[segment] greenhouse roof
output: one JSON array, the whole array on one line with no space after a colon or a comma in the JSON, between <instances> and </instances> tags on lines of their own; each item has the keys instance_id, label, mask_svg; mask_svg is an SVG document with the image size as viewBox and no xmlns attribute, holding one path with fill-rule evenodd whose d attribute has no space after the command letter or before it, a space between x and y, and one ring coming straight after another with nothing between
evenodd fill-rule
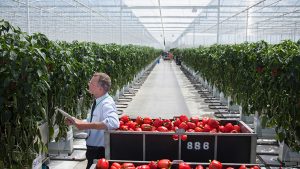
<instances>
[{"instance_id":1,"label":"greenhouse roof","mask_svg":"<svg viewBox=\"0 0 300 169\"><path fill-rule=\"evenodd\" d=\"M22 30L30 33L37 32L42 32L52 39L65 40L95 41L102 43L137 44L164 48L194 46L217 43L239 43L245 41L249 41L266 40L272 43L287 38L294 40L299 39L300 5L300 0L99 0L0 0L0 16L9 21L13 24L22 28Z\"/></svg>"}]
</instances>

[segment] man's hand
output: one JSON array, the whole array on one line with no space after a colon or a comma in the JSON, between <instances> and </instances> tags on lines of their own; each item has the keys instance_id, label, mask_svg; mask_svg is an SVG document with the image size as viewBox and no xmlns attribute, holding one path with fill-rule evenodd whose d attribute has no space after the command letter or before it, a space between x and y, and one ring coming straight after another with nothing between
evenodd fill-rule
<instances>
[{"instance_id":1,"label":"man's hand","mask_svg":"<svg viewBox=\"0 0 300 169\"><path fill-rule=\"evenodd\" d=\"M75 119L74 121L75 118L70 119L72 118L65 118L65 123L68 125L75 125Z\"/></svg>"},{"instance_id":2,"label":"man's hand","mask_svg":"<svg viewBox=\"0 0 300 169\"><path fill-rule=\"evenodd\" d=\"M78 118L72 117L74 118L67 118L65 119L65 123L68 125L75 125L77 129L82 130L91 129L95 129L99 130L103 129L107 129L106 125L104 123L100 122L94 122L92 123L86 122L82 120L76 119Z\"/></svg>"},{"instance_id":3,"label":"man's hand","mask_svg":"<svg viewBox=\"0 0 300 169\"><path fill-rule=\"evenodd\" d=\"M75 126L80 130L90 129L89 128L88 123L83 121L76 118L73 118Z\"/></svg>"}]
</instances>

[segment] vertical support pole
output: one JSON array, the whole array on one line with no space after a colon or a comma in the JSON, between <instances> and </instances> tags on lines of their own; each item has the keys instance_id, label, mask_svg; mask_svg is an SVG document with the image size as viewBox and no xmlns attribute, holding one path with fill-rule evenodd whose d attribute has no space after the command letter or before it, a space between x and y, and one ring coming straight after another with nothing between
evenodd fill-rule
<instances>
[{"instance_id":1,"label":"vertical support pole","mask_svg":"<svg viewBox=\"0 0 300 169\"><path fill-rule=\"evenodd\" d=\"M217 159L217 154L218 152L217 153L218 149L218 145L217 147L218 141L218 137L219 136L215 135L215 139L214 150L214 159Z\"/></svg>"},{"instance_id":2,"label":"vertical support pole","mask_svg":"<svg viewBox=\"0 0 300 169\"><path fill-rule=\"evenodd\" d=\"M145 144L146 140L145 142L146 136L145 138L145 133L143 133L143 161L145 161L146 157L146 144L145 146L146 142Z\"/></svg>"},{"instance_id":3,"label":"vertical support pole","mask_svg":"<svg viewBox=\"0 0 300 169\"><path fill-rule=\"evenodd\" d=\"M246 43L248 40L248 28L249 14L249 10L247 10L246 21L246 35L245 39L246 37Z\"/></svg>"},{"instance_id":4,"label":"vertical support pole","mask_svg":"<svg viewBox=\"0 0 300 169\"><path fill-rule=\"evenodd\" d=\"M123 31L122 28L123 30L122 23L122 9L123 11L122 6L122 0L120 0L120 42L121 46L123 43L123 39L122 34L123 36L122 31Z\"/></svg>"},{"instance_id":5,"label":"vertical support pole","mask_svg":"<svg viewBox=\"0 0 300 169\"><path fill-rule=\"evenodd\" d=\"M256 41L260 40L259 39L259 35L258 26L258 22L256 25Z\"/></svg>"},{"instance_id":6,"label":"vertical support pole","mask_svg":"<svg viewBox=\"0 0 300 169\"><path fill-rule=\"evenodd\" d=\"M42 18L43 12L41 7L40 12L40 30L38 31L42 32L42 25L43 27L42 22Z\"/></svg>"},{"instance_id":7,"label":"vertical support pole","mask_svg":"<svg viewBox=\"0 0 300 169\"><path fill-rule=\"evenodd\" d=\"M29 4L29 0L27 0L27 30L28 34L31 34L30 27L30 11Z\"/></svg>"},{"instance_id":8,"label":"vertical support pole","mask_svg":"<svg viewBox=\"0 0 300 169\"><path fill-rule=\"evenodd\" d=\"M195 47L195 21L194 21L193 34L193 47Z\"/></svg>"},{"instance_id":9,"label":"vertical support pole","mask_svg":"<svg viewBox=\"0 0 300 169\"><path fill-rule=\"evenodd\" d=\"M219 42L220 37L219 33L220 33L219 31L220 27L220 0L218 0L218 11L217 24L217 44L219 44L220 40Z\"/></svg>"},{"instance_id":10,"label":"vertical support pole","mask_svg":"<svg viewBox=\"0 0 300 169\"><path fill-rule=\"evenodd\" d=\"M295 22L294 33L293 37L294 41L295 43L296 41L297 26L296 27L297 23Z\"/></svg>"},{"instance_id":11,"label":"vertical support pole","mask_svg":"<svg viewBox=\"0 0 300 169\"><path fill-rule=\"evenodd\" d=\"M91 43L92 39L92 9L90 9L90 35L89 40ZM89 7L92 8L92 7L93 6Z\"/></svg>"}]
</instances>

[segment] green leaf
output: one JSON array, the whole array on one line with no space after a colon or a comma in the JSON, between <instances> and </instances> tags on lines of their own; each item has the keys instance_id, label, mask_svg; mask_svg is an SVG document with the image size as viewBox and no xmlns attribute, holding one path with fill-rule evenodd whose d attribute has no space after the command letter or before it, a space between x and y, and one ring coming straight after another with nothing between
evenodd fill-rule
<instances>
[{"instance_id":1,"label":"green leaf","mask_svg":"<svg viewBox=\"0 0 300 169\"><path fill-rule=\"evenodd\" d=\"M41 52L40 49L36 48L34 49L38 52L39 56L41 56L45 62L46 59L44 58L46 57L45 54L46 53Z\"/></svg>"},{"instance_id":2,"label":"green leaf","mask_svg":"<svg viewBox=\"0 0 300 169\"><path fill-rule=\"evenodd\" d=\"M53 126L50 126L49 129L49 138L52 138L54 135L54 130Z\"/></svg>"},{"instance_id":3,"label":"green leaf","mask_svg":"<svg viewBox=\"0 0 300 169\"><path fill-rule=\"evenodd\" d=\"M10 60L15 61L17 59L17 55L13 50L11 51L10 52L10 58L9 56Z\"/></svg>"},{"instance_id":4,"label":"green leaf","mask_svg":"<svg viewBox=\"0 0 300 169\"><path fill-rule=\"evenodd\" d=\"M43 75L42 71L38 69L37 72L39 77L41 77Z\"/></svg>"}]
</instances>

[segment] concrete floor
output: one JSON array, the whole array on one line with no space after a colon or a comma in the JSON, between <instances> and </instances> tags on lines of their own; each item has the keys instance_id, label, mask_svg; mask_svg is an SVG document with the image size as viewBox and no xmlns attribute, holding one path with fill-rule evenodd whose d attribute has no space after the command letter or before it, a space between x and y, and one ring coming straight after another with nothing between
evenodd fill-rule
<instances>
[{"instance_id":1,"label":"concrete floor","mask_svg":"<svg viewBox=\"0 0 300 169\"><path fill-rule=\"evenodd\" d=\"M207 103L204 103L204 99L200 98L199 95L190 82L180 69L180 67L176 65L174 61L162 61L156 65L146 80L137 93L133 100L129 103L127 108L123 109L124 113L129 115L133 117L138 116L143 116L141 117L149 116L153 118L157 117L166 118L172 118L179 115L184 114L189 116L194 116L213 115L213 110L209 109Z\"/></svg>"}]
</instances>

